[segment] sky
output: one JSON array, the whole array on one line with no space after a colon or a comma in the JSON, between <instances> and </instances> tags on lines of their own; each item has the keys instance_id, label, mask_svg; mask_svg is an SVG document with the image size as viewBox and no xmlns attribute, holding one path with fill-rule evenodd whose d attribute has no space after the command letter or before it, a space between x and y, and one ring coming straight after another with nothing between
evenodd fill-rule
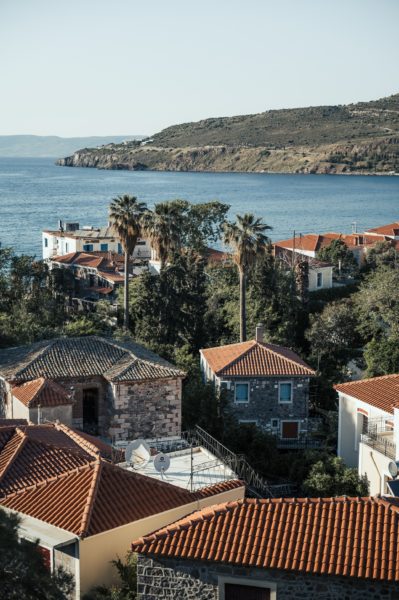
<instances>
[{"instance_id":1,"label":"sky","mask_svg":"<svg viewBox=\"0 0 399 600\"><path fill-rule=\"evenodd\" d=\"M151 134L173 124L211 117L255 113L271 109L328 104L342 104L379 98L399 92L399 0L158 0L0 0L0 135L26 134L71 136Z\"/></svg>"}]
</instances>

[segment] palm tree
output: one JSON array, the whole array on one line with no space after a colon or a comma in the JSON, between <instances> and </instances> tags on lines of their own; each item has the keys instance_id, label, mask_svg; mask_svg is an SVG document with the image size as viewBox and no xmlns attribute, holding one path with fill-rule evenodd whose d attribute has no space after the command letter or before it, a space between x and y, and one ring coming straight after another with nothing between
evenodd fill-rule
<instances>
[{"instance_id":1,"label":"palm tree","mask_svg":"<svg viewBox=\"0 0 399 600\"><path fill-rule=\"evenodd\" d=\"M127 332L129 325L129 268L130 258L133 253L139 237L141 233L141 223L146 207L146 203L138 201L135 197L126 194L113 199L110 205L110 213L109 211L110 220L118 235L121 241L125 259L124 266L124 328Z\"/></svg>"},{"instance_id":2,"label":"palm tree","mask_svg":"<svg viewBox=\"0 0 399 600\"><path fill-rule=\"evenodd\" d=\"M271 230L271 227L263 223L260 218L256 219L253 214L246 214L242 216L237 214L237 219L235 223L226 223L224 227L224 242L233 248L233 259L238 268L240 281L240 342L246 341L246 279L248 270L256 261L258 257L266 251L270 239L263 233L267 230Z\"/></svg>"},{"instance_id":3,"label":"palm tree","mask_svg":"<svg viewBox=\"0 0 399 600\"><path fill-rule=\"evenodd\" d=\"M142 224L142 229L144 234L150 241L151 245L155 250L160 263L161 271L165 266L171 251L177 249L180 245L181 215L181 211L172 204L168 202L156 204L154 211L148 211L143 215Z\"/></svg>"}]
</instances>

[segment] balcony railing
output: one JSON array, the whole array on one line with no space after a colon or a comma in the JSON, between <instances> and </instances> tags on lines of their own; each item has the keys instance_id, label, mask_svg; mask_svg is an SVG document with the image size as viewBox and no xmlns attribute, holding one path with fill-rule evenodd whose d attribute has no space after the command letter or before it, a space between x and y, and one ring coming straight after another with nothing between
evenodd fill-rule
<instances>
[{"instance_id":1,"label":"balcony railing","mask_svg":"<svg viewBox=\"0 0 399 600\"><path fill-rule=\"evenodd\" d=\"M361 442L365 444L371 448L388 457L395 461L396 458L396 444L392 440L392 432L387 431L385 435L382 433L376 434L370 431L361 435Z\"/></svg>"}]
</instances>

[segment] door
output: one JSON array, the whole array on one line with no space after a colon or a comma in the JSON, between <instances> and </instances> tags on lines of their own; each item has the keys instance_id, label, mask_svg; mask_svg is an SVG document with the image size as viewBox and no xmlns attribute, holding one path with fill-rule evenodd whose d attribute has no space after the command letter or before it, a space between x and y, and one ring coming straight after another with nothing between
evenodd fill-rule
<instances>
[{"instance_id":1,"label":"door","mask_svg":"<svg viewBox=\"0 0 399 600\"><path fill-rule=\"evenodd\" d=\"M83 398L82 402L83 406L83 430L87 433L94 435L98 435L98 416L99 394L99 390L96 388L89 388L83 390Z\"/></svg>"},{"instance_id":2,"label":"door","mask_svg":"<svg viewBox=\"0 0 399 600\"><path fill-rule=\"evenodd\" d=\"M296 421L282 421L281 437L284 439L298 439L299 427L299 423Z\"/></svg>"},{"instance_id":3,"label":"door","mask_svg":"<svg viewBox=\"0 0 399 600\"><path fill-rule=\"evenodd\" d=\"M225 583L225 600L270 600L270 589L261 587L249 586L245 585L229 584Z\"/></svg>"}]
</instances>

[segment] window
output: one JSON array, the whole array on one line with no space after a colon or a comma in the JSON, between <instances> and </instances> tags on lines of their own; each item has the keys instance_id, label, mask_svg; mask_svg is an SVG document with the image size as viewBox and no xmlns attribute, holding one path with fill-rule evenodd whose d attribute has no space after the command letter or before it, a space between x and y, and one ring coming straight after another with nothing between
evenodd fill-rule
<instances>
[{"instance_id":1,"label":"window","mask_svg":"<svg viewBox=\"0 0 399 600\"><path fill-rule=\"evenodd\" d=\"M46 247L47 249L48 245L48 238L44 238L44 247Z\"/></svg>"},{"instance_id":2,"label":"window","mask_svg":"<svg viewBox=\"0 0 399 600\"><path fill-rule=\"evenodd\" d=\"M272 419L271 422L271 426L273 429L277 429L279 425L279 420L277 419Z\"/></svg>"},{"instance_id":3,"label":"window","mask_svg":"<svg viewBox=\"0 0 399 600\"><path fill-rule=\"evenodd\" d=\"M230 577L218 576L219 600L276 600L276 584L270 581L254 580L253 578L245 577Z\"/></svg>"},{"instance_id":4,"label":"window","mask_svg":"<svg viewBox=\"0 0 399 600\"><path fill-rule=\"evenodd\" d=\"M121 243L118 243L118 248L117 252L118 254L122 254L122 247Z\"/></svg>"},{"instance_id":5,"label":"window","mask_svg":"<svg viewBox=\"0 0 399 600\"><path fill-rule=\"evenodd\" d=\"M67 243L65 243L65 252L68 253L69 248L69 244Z\"/></svg>"},{"instance_id":6,"label":"window","mask_svg":"<svg viewBox=\"0 0 399 600\"><path fill-rule=\"evenodd\" d=\"M93 251L93 244L84 244L83 246L83 250L89 252Z\"/></svg>"},{"instance_id":7,"label":"window","mask_svg":"<svg viewBox=\"0 0 399 600\"><path fill-rule=\"evenodd\" d=\"M100 245L100 251L103 252L107 252L108 250L108 243L103 243L101 244Z\"/></svg>"},{"instance_id":8,"label":"window","mask_svg":"<svg viewBox=\"0 0 399 600\"><path fill-rule=\"evenodd\" d=\"M239 424L246 425L253 425L257 426L258 423L257 420L251 419L239 419Z\"/></svg>"},{"instance_id":9,"label":"window","mask_svg":"<svg viewBox=\"0 0 399 600\"><path fill-rule=\"evenodd\" d=\"M290 382L282 382L284 383L279 383L279 403L291 403L292 401L292 383Z\"/></svg>"},{"instance_id":10,"label":"window","mask_svg":"<svg viewBox=\"0 0 399 600\"><path fill-rule=\"evenodd\" d=\"M136 246L142 246L146 245L146 241L144 240L139 240L136 242Z\"/></svg>"},{"instance_id":11,"label":"window","mask_svg":"<svg viewBox=\"0 0 399 600\"><path fill-rule=\"evenodd\" d=\"M299 435L299 422L297 421L282 421L281 424L281 438L284 439L298 439Z\"/></svg>"},{"instance_id":12,"label":"window","mask_svg":"<svg viewBox=\"0 0 399 600\"><path fill-rule=\"evenodd\" d=\"M237 383L235 387L235 402L238 403L248 403L249 401L249 384L247 383Z\"/></svg>"},{"instance_id":13,"label":"window","mask_svg":"<svg viewBox=\"0 0 399 600\"><path fill-rule=\"evenodd\" d=\"M320 271L318 274L317 272L317 287L319 288L323 286L323 275Z\"/></svg>"}]
</instances>

